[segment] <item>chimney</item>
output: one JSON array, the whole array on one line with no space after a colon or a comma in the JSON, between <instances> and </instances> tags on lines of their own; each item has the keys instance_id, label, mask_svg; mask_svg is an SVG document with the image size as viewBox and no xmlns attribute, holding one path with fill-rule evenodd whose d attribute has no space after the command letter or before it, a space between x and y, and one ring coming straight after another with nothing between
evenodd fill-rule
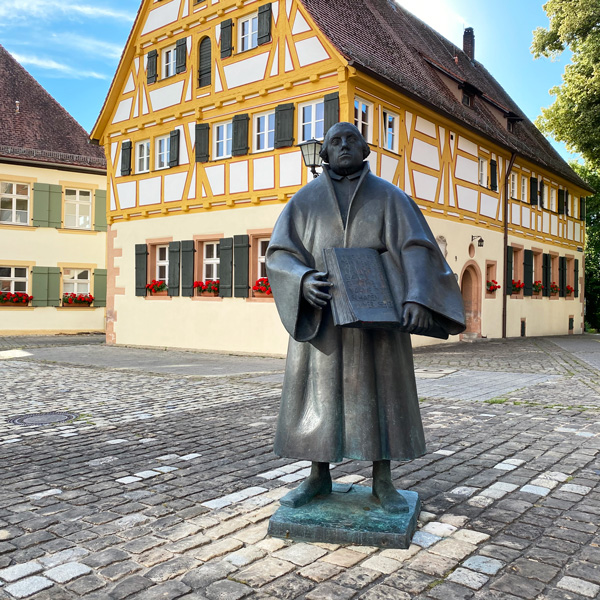
<instances>
[{"instance_id":1,"label":"chimney","mask_svg":"<svg viewBox=\"0 0 600 600\"><path fill-rule=\"evenodd\" d=\"M474 61L475 39L474 35L474 31L472 27L467 27L469 28L465 28L463 35L463 50L467 55L471 61Z\"/></svg>"}]
</instances>

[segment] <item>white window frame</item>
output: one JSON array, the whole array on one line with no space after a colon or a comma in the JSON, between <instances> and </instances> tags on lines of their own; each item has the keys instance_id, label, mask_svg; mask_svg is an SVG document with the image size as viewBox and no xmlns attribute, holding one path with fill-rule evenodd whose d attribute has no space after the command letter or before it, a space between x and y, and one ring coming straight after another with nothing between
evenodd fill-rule
<instances>
[{"instance_id":1,"label":"white window frame","mask_svg":"<svg viewBox=\"0 0 600 600\"><path fill-rule=\"evenodd\" d=\"M511 173L510 178L510 195L511 199L517 199L517 181L518 181L517 177L518 177L516 173Z\"/></svg>"},{"instance_id":2,"label":"white window frame","mask_svg":"<svg viewBox=\"0 0 600 600\"><path fill-rule=\"evenodd\" d=\"M238 19L237 23L238 29L238 44L239 52L244 52L252 49L258 47L258 12L255 12Z\"/></svg>"},{"instance_id":3,"label":"white window frame","mask_svg":"<svg viewBox=\"0 0 600 600\"><path fill-rule=\"evenodd\" d=\"M487 188L488 166L488 162L486 158L478 157L478 182L480 186Z\"/></svg>"},{"instance_id":4,"label":"white window frame","mask_svg":"<svg viewBox=\"0 0 600 600\"><path fill-rule=\"evenodd\" d=\"M156 138L155 143L155 152L156 160L155 169L158 170L169 168L170 154L170 134L165 136L161 136Z\"/></svg>"},{"instance_id":5,"label":"white window frame","mask_svg":"<svg viewBox=\"0 0 600 600\"><path fill-rule=\"evenodd\" d=\"M269 112L261 113L254 116L253 139L253 152L261 152L275 149L274 148L275 134L275 114L274 110ZM269 139L271 136L272 140Z\"/></svg>"},{"instance_id":6,"label":"white window frame","mask_svg":"<svg viewBox=\"0 0 600 600\"><path fill-rule=\"evenodd\" d=\"M174 76L176 73L176 45L174 44L164 48L161 52L161 79L165 79Z\"/></svg>"},{"instance_id":7,"label":"white window frame","mask_svg":"<svg viewBox=\"0 0 600 600\"><path fill-rule=\"evenodd\" d=\"M398 152L398 126L400 118L398 114L383 108L382 113L381 145L383 148L396 153ZM390 144L387 120L389 117L393 118L393 124L391 133L392 139Z\"/></svg>"},{"instance_id":8,"label":"white window frame","mask_svg":"<svg viewBox=\"0 0 600 600\"><path fill-rule=\"evenodd\" d=\"M213 156L215 160L220 159L228 158L232 156L232 138L233 132L232 121L230 120L214 124L213 129Z\"/></svg>"},{"instance_id":9,"label":"white window frame","mask_svg":"<svg viewBox=\"0 0 600 600\"><path fill-rule=\"evenodd\" d=\"M271 238L267 237L268 238L257 238L257 279L264 277L267 277L266 266L266 251ZM264 254L261 252L264 241L266 245L264 249Z\"/></svg>"},{"instance_id":10,"label":"white window frame","mask_svg":"<svg viewBox=\"0 0 600 600\"><path fill-rule=\"evenodd\" d=\"M3 210L10 210L11 215L9 220L1 220L0 224L6 224L28 226L30 218L30 197L31 187L28 183L9 181L0 181L0 199L11 199L11 209L1 209L2 204L0 201L0 218ZM18 200L26 200L27 204L27 208L26 211L16 209ZM27 194L17 194L17 186L27 186ZM12 185L13 193L1 193L5 185ZM25 220L17 220L17 213L25 213Z\"/></svg>"},{"instance_id":11,"label":"white window frame","mask_svg":"<svg viewBox=\"0 0 600 600\"><path fill-rule=\"evenodd\" d=\"M168 244L160 244L155 246L155 256L156 260L155 277L156 281L164 281L168 285L169 257L169 249ZM160 267L164 267L164 277L160 277ZM165 253L165 258L163 259L160 258L161 250L164 249Z\"/></svg>"},{"instance_id":12,"label":"white window frame","mask_svg":"<svg viewBox=\"0 0 600 600\"><path fill-rule=\"evenodd\" d=\"M298 132L299 142L304 142L313 139L322 140L324 137L324 99L321 99L301 104L298 107ZM305 120L305 109L307 109L311 107L310 117ZM309 127L309 132L308 136L303 135L305 127ZM317 113L319 110L319 105L322 116L322 118L317 118Z\"/></svg>"},{"instance_id":13,"label":"white window frame","mask_svg":"<svg viewBox=\"0 0 600 600\"><path fill-rule=\"evenodd\" d=\"M220 276L219 272L220 268L220 245L218 241L206 241L202 243L203 247L203 263L202 270L203 270L202 277L203 281L212 281L219 280ZM207 256L209 247L210 248L214 249L212 258Z\"/></svg>"},{"instance_id":14,"label":"white window frame","mask_svg":"<svg viewBox=\"0 0 600 600\"><path fill-rule=\"evenodd\" d=\"M355 97L354 102L354 123L357 127L367 142L368 143L372 143L373 135L373 114L374 108L373 104L359 97ZM366 120L361 117L366 111Z\"/></svg>"},{"instance_id":15,"label":"white window frame","mask_svg":"<svg viewBox=\"0 0 600 600\"><path fill-rule=\"evenodd\" d=\"M150 140L144 140L136 143L135 162L135 173L146 173L150 171Z\"/></svg>"},{"instance_id":16,"label":"white window frame","mask_svg":"<svg viewBox=\"0 0 600 600\"><path fill-rule=\"evenodd\" d=\"M0 275L0 293L28 293L28 267L16 266L0 265L0 269L10 269L10 275L6 276ZM21 269L25 271L25 277L17 276L16 269ZM23 283L25 284L25 289L15 289L16 284ZM8 282L9 284L8 289L4 289L2 284Z\"/></svg>"},{"instance_id":17,"label":"white window frame","mask_svg":"<svg viewBox=\"0 0 600 600\"><path fill-rule=\"evenodd\" d=\"M523 202L527 202L528 200L528 181L526 177L525 176L521 176L521 201Z\"/></svg>"},{"instance_id":18,"label":"white window frame","mask_svg":"<svg viewBox=\"0 0 600 600\"><path fill-rule=\"evenodd\" d=\"M89 268L80 269L72 268L63 268L62 278L63 294L68 294L73 293L77 295L80 294L89 294L91 289L91 269ZM87 279L79 279L78 276L87 271ZM65 285L69 285L73 283L73 290L67 290ZM67 271L72 272L72 277L67 278ZM80 287L86 288L81 290Z\"/></svg>"},{"instance_id":19,"label":"white window frame","mask_svg":"<svg viewBox=\"0 0 600 600\"><path fill-rule=\"evenodd\" d=\"M64 228L90 230L92 221L92 194L91 190L69 188L65 188L64 203ZM75 210L75 224L67 224L67 206L74 206ZM81 218L87 216L80 213L84 212L84 206L89 210L87 224L81 225L79 223ZM85 194L88 194L88 199L82 199L82 193L85 198ZM69 192L76 192L74 196L66 194Z\"/></svg>"}]
</instances>

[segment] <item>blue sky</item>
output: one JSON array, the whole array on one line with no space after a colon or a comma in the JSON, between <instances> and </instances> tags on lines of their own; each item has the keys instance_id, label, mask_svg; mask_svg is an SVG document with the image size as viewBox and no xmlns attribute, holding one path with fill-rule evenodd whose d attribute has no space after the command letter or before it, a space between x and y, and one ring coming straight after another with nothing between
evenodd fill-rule
<instances>
[{"instance_id":1,"label":"blue sky","mask_svg":"<svg viewBox=\"0 0 600 600\"><path fill-rule=\"evenodd\" d=\"M93 127L105 98L139 5L138 0L0 0L0 43L89 131ZM463 27L473 27L475 32L475 56L508 92L532 121L538 116L541 109L554 101L548 90L560 83L568 55L554 61L544 59L534 60L529 50L534 28L548 25L541 0L505 0L500 4L471 0L398 0L401 4L461 48ZM554 144L565 158L571 158L562 144Z\"/></svg>"}]
</instances>

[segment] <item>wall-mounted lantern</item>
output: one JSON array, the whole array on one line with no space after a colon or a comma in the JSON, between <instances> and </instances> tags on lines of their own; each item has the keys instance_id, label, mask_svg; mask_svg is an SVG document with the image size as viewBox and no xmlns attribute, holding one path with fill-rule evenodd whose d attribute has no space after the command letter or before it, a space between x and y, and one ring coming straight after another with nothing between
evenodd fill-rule
<instances>
[{"instance_id":1,"label":"wall-mounted lantern","mask_svg":"<svg viewBox=\"0 0 600 600\"><path fill-rule=\"evenodd\" d=\"M478 247L483 247L484 245L484 240L481 236L477 235L472 235L471 240L471 242L478 240Z\"/></svg>"},{"instance_id":2,"label":"wall-mounted lantern","mask_svg":"<svg viewBox=\"0 0 600 600\"><path fill-rule=\"evenodd\" d=\"M318 177L318 174L315 168L321 166L322 160L320 156L320 152L322 147L322 142L312 139L297 145L301 150L303 159L305 166L311 169L314 178Z\"/></svg>"}]
</instances>

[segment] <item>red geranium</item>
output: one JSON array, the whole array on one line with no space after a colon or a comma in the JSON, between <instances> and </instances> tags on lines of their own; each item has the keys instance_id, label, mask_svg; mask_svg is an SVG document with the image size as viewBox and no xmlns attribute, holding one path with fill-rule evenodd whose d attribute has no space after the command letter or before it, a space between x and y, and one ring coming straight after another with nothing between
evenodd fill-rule
<instances>
[{"instance_id":1,"label":"red geranium","mask_svg":"<svg viewBox=\"0 0 600 600\"><path fill-rule=\"evenodd\" d=\"M252 289L254 291L258 291L266 294L267 295L272 295L271 287L269 281L267 277L263 277L256 280L255 284Z\"/></svg>"}]
</instances>

